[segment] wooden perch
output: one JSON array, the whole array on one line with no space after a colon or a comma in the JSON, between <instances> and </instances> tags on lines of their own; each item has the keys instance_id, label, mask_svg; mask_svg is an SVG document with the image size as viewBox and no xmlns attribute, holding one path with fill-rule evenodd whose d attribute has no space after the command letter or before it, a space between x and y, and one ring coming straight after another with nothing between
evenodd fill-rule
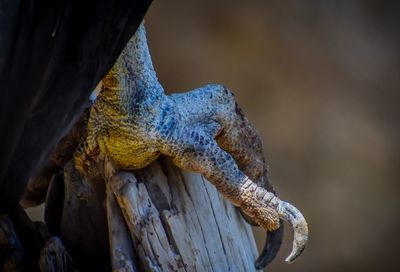
<instances>
[{"instance_id":1,"label":"wooden perch","mask_svg":"<svg viewBox=\"0 0 400 272\"><path fill-rule=\"evenodd\" d=\"M257 252L252 232L250 226L245 223L237 209L221 197L213 186L200 175L188 172L175 167L168 159L163 158L144 169L134 173L126 172L118 172L109 181L127 222L138 257L140 267L146 271L254 271L254 261L257 256Z\"/></svg>"},{"instance_id":2,"label":"wooden perch","mask_svg":"<svg viewBox=\"0 0 400 272\"><path fill-rule=\"evenodd\" d=\"M109 271L108 262L113 271L255 271L254 262L257 256L257 251L251 228L244 220L237 209L221 197L213 186L200 175L188 172L174 166L169 159L163 157L146 168L133 172L119 171L105 180L87 181L80 178L70 162L64 169L65 196L61 227L61 237L78 269L95 267L100 271Z\"/></svg>"},{"instance_id":3,"label":"wooden perch","mask_svg":"<svg viewBox=\"0 0 400 272\"><path fill-rule=\"evenodd\" d=\"M129 231L126 224L121 210L118 205L115 197L113 192L111 188L112 181L109 181L106 187L106 205L108 225L109 233L109 237L111 260L111 264L113 271L123 272L127 272L138 271L137 265L136 254L134 250L133 244L131 240Z\"/></svg>"}]
</instances>

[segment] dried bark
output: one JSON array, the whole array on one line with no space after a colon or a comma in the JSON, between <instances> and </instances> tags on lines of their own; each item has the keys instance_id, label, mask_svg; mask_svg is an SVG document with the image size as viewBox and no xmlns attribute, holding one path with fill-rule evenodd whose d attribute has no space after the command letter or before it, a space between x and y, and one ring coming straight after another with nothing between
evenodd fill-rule
<instances>
[{"instance_id":1,"label":"dried bark","mask_svg":"<svg viewBox=\"0 0 400 272\"><path fill-rule=\"evenodd\" d=\"M219 195L215 188L200 175L188 172L176 167L165 157L143 169L134 173L126 172L118 172L109 181L127 222L138 257L140 268L146 271L254 271L254 261L257 256L257 252L251 228L243 219L237 209Z\"/></svg>"},{"instance_id":2,"label":"dried bark","mask_svg":"<svg viewBox=\"0 0 400 272\"><path fill-rule=\"evenodd\" d=\"M63 214L60 226L60 235L79 270L86 271L88 267L96 267L96 271L170 271L254 271L254 261L258 255L250 225L245 222L237 209L221 197L213 186L200 175L188 172L178 168L167 158L163 157L146 168L133 172L118 171L114 174L110 174L106 181L102 180L85 181L79 176L71 163L65 167L63 176L65 185Z\"/></svg>"},{"instance_id":3,"label":"dried bark","mask_svg":"<svg viewBox=\"0 0 400 272\"><path fill-rule=\"evenodd\" d=\"M123 217L121 209L119 208L115 197L113 192L111 188L113 181L110 180L107 185L106 190L106 201L107 215L109 234L109 238L111 258L111 265L113 271L129 272L138 271L136 256L133 244L131 240L129 231Z\"/></svg>"},{"instance_id":4,"label":"dried bark","mask_svg":"<svg viewBox=\"0 0 400 272\"><path fill-rule=\"evenodd\" d=\"M86 180L81 178L76 171L71 161L65 165L62 177L65 189L62 196L59 191L59 189L53 190L53 186L49 187L49 192L48 199L59 199L50 203L46 203L46 223L54 227L54 229L59 229L59 232L52 235L59 235L77 267L81 271L111 271L108 237L107 219L104 206L105 194L104 180ZM58 207L62 206L61 215L55 212L50 212L54 207L50 205ZM55 186L62 187L59 183L51 184ZM51 191L56 195L50 195Z\"/></svg>"}]
</instances>

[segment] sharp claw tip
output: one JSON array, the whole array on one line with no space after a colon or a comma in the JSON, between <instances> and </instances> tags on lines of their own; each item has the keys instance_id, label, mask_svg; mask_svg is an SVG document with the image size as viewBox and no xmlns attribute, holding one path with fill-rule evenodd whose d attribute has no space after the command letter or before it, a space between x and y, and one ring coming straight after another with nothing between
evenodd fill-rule
<instances>
[{"instance_id":1,"label":"sharp claw tip","mask_svg":"<svg viewBox=\"0 0 400 272\"><path fill-rule=\"evenodd\" d=\"M296 252L290 254L285 260L286 263L290 264L296 261L300 255L301 255L305 248L304 246L302 247Z\"/></svg>"},{"instance_id":2,"label":"sharp claw tip","mask_svg":"<svg viewBox=\"0 0 400 272\"><path fill-rule=\"evenodd\" d=\"M291 255L289 256L285 259L285 261L286 263L291 264L296 260L299 255Z\"/></svg>"},{"instance_id":3,"label":"sharp claw tip","mask_svg":"<svg viewBox=\"0 0 400 272\"><path fill-rule=\"evenodd\" d=\"M285 260L286 263L290 264L294 262L294 260L288 257L285 259Z\"/></svg>"}]
</instances>

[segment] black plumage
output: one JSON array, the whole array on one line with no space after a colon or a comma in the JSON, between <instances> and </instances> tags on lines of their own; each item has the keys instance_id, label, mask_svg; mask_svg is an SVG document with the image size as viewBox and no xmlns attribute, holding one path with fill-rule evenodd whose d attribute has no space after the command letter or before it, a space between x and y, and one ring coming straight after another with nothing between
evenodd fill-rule
<instances>
[{"instance_id":1,"label":"black plumage","mask_svg":"<svg viewBox=\"0 0 400 272\"><path fill-rule=\"evenodd\" d=\"M45 0L0 0L0 151L0 214L8 213L14 209L29 179L47 160L49 155L59 140L71 127L82 111L85 103L96 85L113 64L129 39L135 32L152 0L61 0L57 1Z\"/></svg>"}]
</instances>

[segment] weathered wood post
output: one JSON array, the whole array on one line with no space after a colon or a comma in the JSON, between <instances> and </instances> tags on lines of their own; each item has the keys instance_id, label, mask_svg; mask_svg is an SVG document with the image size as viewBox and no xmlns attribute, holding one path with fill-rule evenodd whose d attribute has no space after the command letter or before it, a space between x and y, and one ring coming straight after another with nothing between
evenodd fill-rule
<instances>
[{"instance_id":1,"label":"weathered wood post","mask_svg":"<svg viewBox=\"0 0 400 272\"><path fill-rule=\"evenodd\" d=\"M93 236L106 240L108 236L101 227L90 228L98 223L104 225L103 217L107 220L112 271L255 271L254 262L257 256L257 250L251 229L234 206L222 198L213 186L200 175L182 170L174 166L168 158L163 157L142 170L131 172L120 171L111 176L106 182L106 189L93 189L97 186L102 187L99 180L92 182L77 179L77 174L71 165L64 169L64 177L65 187L75 189L65 191L63 219L69 219L70 224L62 224L60 234L73 259L84 267L88 267L96 260L94 256L91 260L86 255L93 255L102 250L98 248L102 242L92 239ZM93 203L98 203L96 212ZM105 206L99 199L103 199Z\"/></svg>"},{"instance_id":2,"label":"weathered wood post","mask_svg":"<svg viewBox=\"0 0 400 272\"><path fill-rule=\"evenodd\" d=\"M177 168L168 159L164 158L137 173L119 172L109 181L127 222L133 223L128 225L139 262L139 266L148 271L254 271L254 261L257 256L257 252L251 228L243 219L235 207L221 197L214 187L200 175L188 172Z\"/></svg>"},{"instance_id":3,"label":"weathered wood post","mask_svg":"<svg viewBox=\"0 0 400 272\"><path fill-rule=\"evenodd\" d=\"M258 254L251 228L244 220L236 208L221 197L213 186L200 175L182 170L176 167L166 158L161 158L142 170L131 172L117 172L106 181L106 194L98 193L104 185L98 181L90 182L78 180L73 168L69 166L64 169L65 192L63 218L60 231L62 239L74 260L85 267L96 261L94 256L92 260L86 255L95 255L94 251L103 251L97 247L108 238L103 228L92 224L104 224L102 212L106 213L112 271L255 271L254 262ZM100 195L104 196L105 206L101 205L102 201L96 200ZM90 238L94 236L103 239L103 242ZM97 208L91 204L98 202Z\"/></svg>"}]
</instances>

